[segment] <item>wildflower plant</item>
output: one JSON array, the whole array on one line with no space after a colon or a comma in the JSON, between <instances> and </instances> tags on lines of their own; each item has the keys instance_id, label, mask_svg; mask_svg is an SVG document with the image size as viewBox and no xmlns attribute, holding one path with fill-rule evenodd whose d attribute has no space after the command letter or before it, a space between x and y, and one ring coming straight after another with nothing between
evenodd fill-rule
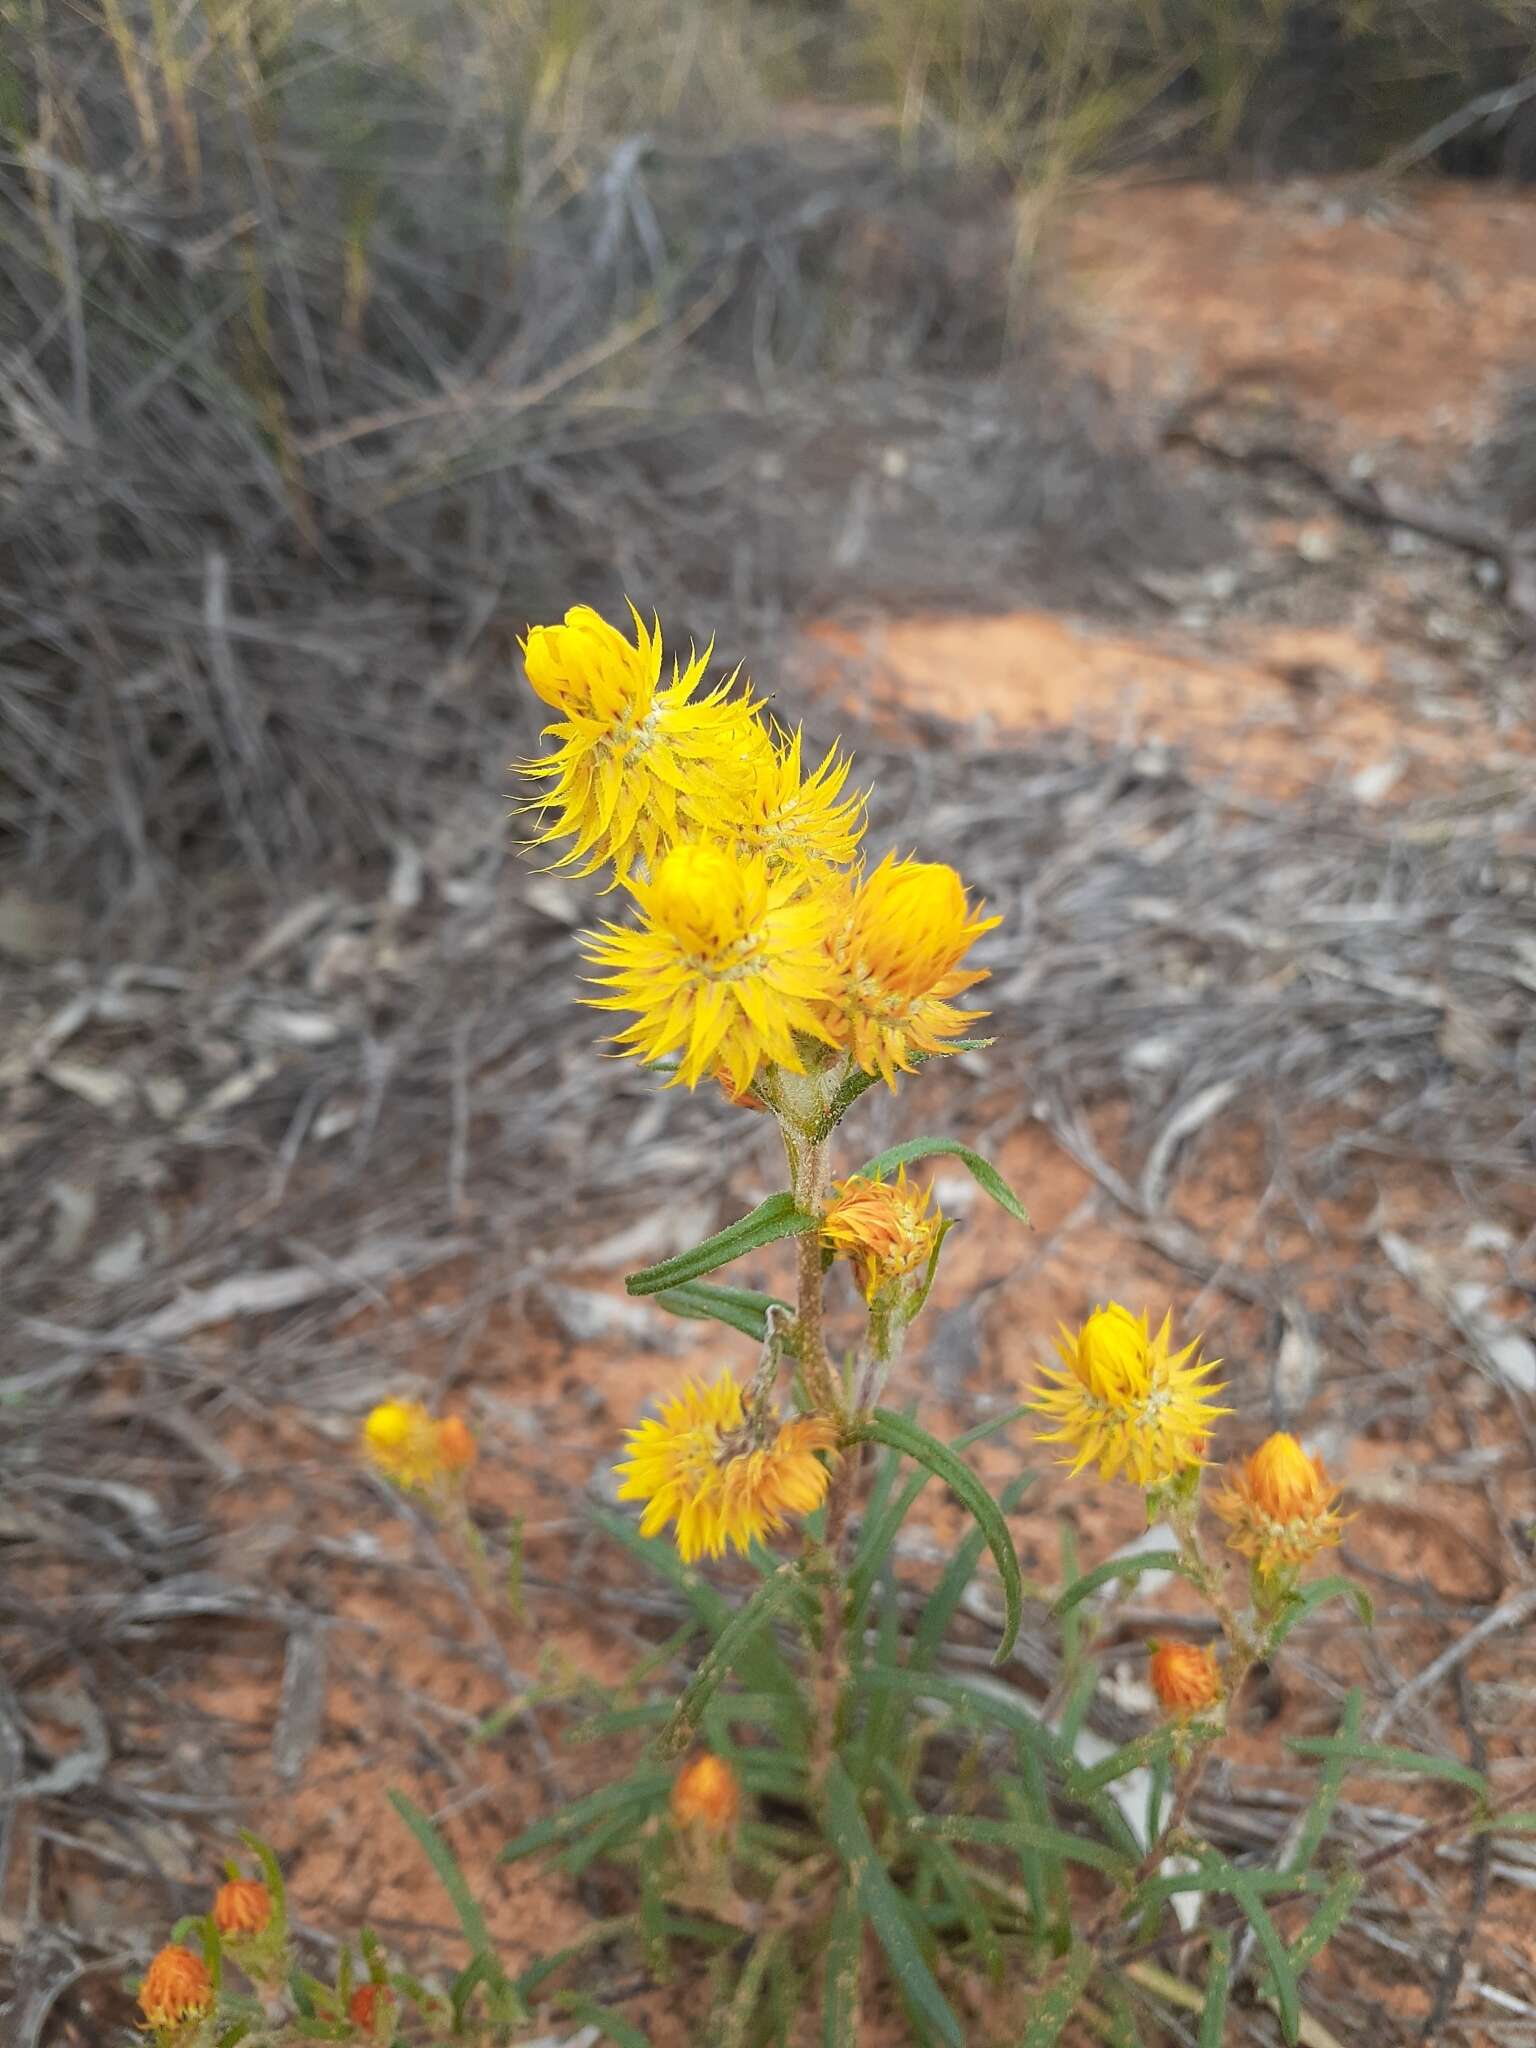
<instances>
[{"instance_id":1,"label":"wildflower plant","mask_svg":"<svg viewBox=\"0 0 1536 2048\"><path fill-rule=\"evenodd\" d=\"M807 772L802 737L772 725L737 676L708 685L709 652L667 662L659 627L632 613L633 638L583 606L525 640L528 681L554 714L530 773L536 845L628 902L584 942L592 1005L663 1086L718 1089L739 1114L775 1120L788 1185L700 1244L628 1278L630 1293L712 1328L708 1362L631 1423L614 1462L620 1508L593 1511L610 1536L658 1580L678 1627L622 1686L590 1688L572 1743L643 1745L629 1771L540 1819L503 1851L508 1862L542 1854L570 1877L604 1866L620 1904L566 1949L511 1969L497 1954L470 1882L428 1816L393 1797L456 1909L469 1958L446 1982L394 1973L371 1940L326 1983L300 1974L270 1853L257 1881L233 1867L206 1917L176 1929L138 1993L158 2048L319 2038L393 2043L546 2039L555 2013L633 2048L645 2034L590 1990L592 1977L702 1983L708 2010L691 2037L720 2048L799 2043L858 2044L876 2007L897 2004L916 2043L1050 2048L1078 2017L1108 2043L1159 2042L1170 2011L1194 2017L1202 2048L1224 2041L1237 1927L1252 1929L1256 1996L1292 2044L1303 2036L1302 1974L1342 1924L1365 1876L1330 1848L1329 1825L1348 1767L1436 1779L1456 1803L1372 1860L1463 1830L1531 1829L1536 1816L1495 1807L1485 1777L1464 1764L1362 1739L1360 1691L1349 1692L1336 1734L1290 1742L1319 1774L1273 1866L1223 1852L1197 1802L1208 1763L1242 1713L1246 1683L1325 1602L1370 1603L1347 1578L1307 1574L1341 1538L1340 1489L1294 1436L1271 1435L1206 1498L1214 1443L1232 1421L1219 1362L1175 1318L1107 1301L1061 1332L1025 1403L946 1443L928 1427L921 1374L903 1369L952 1225L909 1168L950 1157L1017 1223L1025 1210L993 1165L955 1138L913 1137L850 1169L832 1156L862 1095L991 1041L971 1034L985 1013L959 1006L987 977L974 948L1000 925L950 867L906 854L864 855L864 801L836 747ZM1064 1531L1061 1584L1025 1586L1008 1522L1035 1475L1021 1470L994 1496L966 1453L1028 1420L1046 1457L1139 1495L1155 1538L1082 1571ZM1103 1668L1093 1631L1102 1593L1156 1570L1187 1582L1194 1610L1146 1649L1151 1726L1110 1750L1084 1740ZM367 1417L361 1451L379 1476L476 1543L468 1496L475 1443L464 1425L392 1399ZM902 1527L933 1480L964 1508L969 1523L933 1585L914 1600L894 1569ZM776 1248L793 1280L775 1296L716 1279L735 1259ZM842 1264L863 1333L845 1350L830 1343L823 1293ZM961 1610L993 1617L994 1673L951 1652ZM1034 1678L1050 1673L1045 1697L1013 1674L1028 1595ZM256 1989L230 1992L226 1962Z\"/></svg>"}]
</instances>

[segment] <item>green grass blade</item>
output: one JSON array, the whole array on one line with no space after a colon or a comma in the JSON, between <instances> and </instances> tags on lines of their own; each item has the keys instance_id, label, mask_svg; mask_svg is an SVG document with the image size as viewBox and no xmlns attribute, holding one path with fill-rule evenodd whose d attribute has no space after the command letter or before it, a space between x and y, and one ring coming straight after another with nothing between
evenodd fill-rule
<instances>
[{"instance_id":1,"label":"green grass blade","mask_svg":"<svg viewBox=\"0 0 1536 2048\"><path fill-rule=\"evenodd\" d=\"M392 1790L389 1794L391 1804L413 1834L426 1855L451 1902L472 1955L472 1962L480 1966L480 1979L492 1993L502 2017L521 2019L528 2017L521 2000L494 1947L485 1919L449 1846L428 1816L403 1794Z\"/></svg>"}]
</instances>

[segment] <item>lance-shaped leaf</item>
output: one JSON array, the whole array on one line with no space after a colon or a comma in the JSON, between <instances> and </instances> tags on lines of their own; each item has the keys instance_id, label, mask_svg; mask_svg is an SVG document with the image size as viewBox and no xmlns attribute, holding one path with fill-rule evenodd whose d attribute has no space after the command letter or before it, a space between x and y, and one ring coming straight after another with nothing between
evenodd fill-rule
<instances>
[{"instance_id":1,"label":"lance-shaped leaf","mask_svg":"<svg viewBox=\"0 0 1536 2048\"><path fill-rule=\"evenodd\" d=\"M717 1321L761 1343L767 1340L769 1311L775 1309L783 1310L785 1318L792 1318L793 1312L789 1305L773 1297L751 1290L717 1286L702 1281L691 1281L680 1286L666 1288L654 1297L658 1306L681 1318Z\"/></svg>"},{"instance_id":2,"label":"lance-shaped leaf","mask_svg":"<svg viewBox=\"0 0 1536 2048\"><path fill-rule=\"evenodd\" d=\"M700 1719L714 1694L746 1649L797 1589L801 1576L798 1564L785 1564L769 1577L723 1628L686 1687L665 1730L657 1741L660 1753L667 1756L679 1755L693 1740Z\"/></svg>"},{"instance_id":3,"label":"lance-shaped leaf","mask_svg":"<svg viewBox=\"0 0 1536 2048\"><path fill-rule=\"evenodd\" d=\"M1336 1575L1303 1587L1275 1622L1266 1648L1271 1656L1293 1629L1307 1619L1322 1605L1335 1598L1344 1598L1352 1602L1363 1625L1369 1627L1373 1618L1373 1604L1368 1594L1351 1580Z\"/></svg>"},{"instance_id":4,"label":"lance-shaped leaf","mask_svg":"<svg viewBox=\"0 0 1536 2048\"><path fill-rule=\"evenodd\" d=\"M888 1148L858 1169L859 1176L874 1179L889 1175L905 1164L929 1156L949 1156L960 1160L983 1190L1009 1214L1027 1225L1029 1220L1021 1203L994 1166L975 1150L953 1139L941 1137L918 1137Z\"/></svg>"},{"instance_id":5,"label":"lance-shaped leaf","mask_svg":"<svg viewBox=\"0 0 1536 2048\"><path fill-rule=\"evenodd\" d=\"M1140 1552L1109 1560L1073 1581L1058 1597L1049 1610L1050 1618L1059 1619L1072 1611L1100 1587L1118 1578L1137 1578L1154 1570L1190 1575L1190 1569L1178 1552L1170 1550Z\"/></svg>"},{"instance_id":6,"label":"lance-shaped leaf","mask_svg":"<svg viewBox=\"0 0 1536 2048\"><path fill-rule=\"evenodd\" d=\"M1053 2048L1077 2009L1098 1960L1093 1946L1085 1943L1074 1947L1041 1997L1018 2044L1018 2048Z\"/></svg>"},{"instance_id":7,"label":"lance-shaped leaf","mask_svg":"<svg viewBox=\"0 0 1536 2048\"><path fill-rule=\"evenodd\" d=\"M959 1498L977 1522L997 1565L1005 1600L1005 1627L994 1662L1005 1663L1016 1641L1022 1615L1022 1584L1018 1561L1001 1508L977 1476L951 1450L911 1420L887 1410L879 1410L852 1425L854 1439L867 1438L904 1453L933 1472Z\"/></svg>"},{"instance_id":8,"label":"lance-shaped leaf","mask_svg":"<svg viewBox=\"0 0 1536 2048\"><path fill-rule=\"evenodd\" d=\"M753 1250L786 1237L798 1235L816 1227L818 1219L798 1209L790 1192L784 1190L768 1198L750 1213L685 1252L627 1277L625 1286L631 1295L646 1296L681 1286L723 1266Z\"/></svg>"},{"instance_id":9,"label":"lance-shaped leaf","mask_svg":"<svg viewBox=\"0 0 1536 2048\"><path fill-rule=\"evenodd\" d=\"M1456 1759L1424 1754L1407 1748L1361 1740L1334 1738L1292 1738L1287 1746L1299 1755L1329 1759L1336 1758L1368 1768L1428 1777L1459 1785L1484 1800L1488 1794L1487 1780L1482 1774Z\"/></svg>"}]
</instances>

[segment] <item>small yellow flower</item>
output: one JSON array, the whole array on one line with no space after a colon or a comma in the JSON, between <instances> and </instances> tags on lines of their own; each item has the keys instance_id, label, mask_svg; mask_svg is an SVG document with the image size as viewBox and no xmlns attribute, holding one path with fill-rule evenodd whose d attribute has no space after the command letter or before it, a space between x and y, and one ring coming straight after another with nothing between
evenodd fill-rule
<instances>
[{"instance_id":1,"label":"small yellow flower","mask_svg":"<svg viewBox=\"0 0 1536 2048\"><path fill-rule=\"evenodd\" d=\"M908 1183L903 1165L894 1183L854 1176L840 1184L821 1222L821 1237L833 1253L849 1257L866 1300L872 1302L882 1288L924 1272L946 1222L939 1210L929 1211L933 1193Z\"/></svg>"},{"instance_id":2,"label":"small yellow flower","mask_svg":"<svg viewBox=\"0 0 1536 2048\"><path fill-rule=\"evenodd\" d=\"M676 839L728 828L742 815L766 745L750 694L730 696L731 680L694 699L710 659L709 647L663 685L660 624L647 628L634 606L635 644L588 606L568 610L563 624L531 628L523 645L528 682L559 715L543 732L558 743L552 753L520 764L523 772L550 785L530 806L552 820L536 844L572 836L575 844L555 863L587 876L611 861L617 883L626 882L637 863L649 870Z\"/></svg>"},{"instance_id":3,"label":"small yellow flower","mask_svg":"<svg viewBox=\"0 0 1536 2048\"><path fill-rule=\"evenodd\" d=\"M463 1474L474 1461L476 1450L473 1435L459 1418L435 1419L420 1402L390 1399L372 1408L362 1427L362 1449L369 1463L387 1480L405 1489L420 1492L440 1489Z\"/></svg>"},{"instance_id":4,"label":"small yellow flower","mask_svg":"<svg viewBox=\"0 0 1536 2048\"><path fill-rule=\"evenodd\" d=\"M1312 1459L1292 1435L1282 1432L1271 1435L1250 1457L1230 1484L1212 1497L1212 1509L1231 1526L1230 1546L1253 1560L1263 1575L1303 1564L1319 1551L1340 1543L1345 1518L1336 1511L1340 1489L1331 1482L1321 1459Z\"/></svg>"},{"instance_id":5,"label":"small yellow flower","mask_svg":"<svg viewBox=\"0 0 1536 2048\"><path fill-rule=\"evenodd\" d=\"M137 2002L148 2026L170 2030L204 2016L213 2008L214 1996L210 1974L202 1958L184 1946L173 1944L163 1947L152 1960L137 1993Z\"/></svg>"},{"instance_id":6,"label":"small yellow flower","mask_svg":"<svg viewBox=\"0 0 1536 2048\"><path fill-rule=\"evenodd\" d=\"M212 1919L221 1935L236 1937L258 1935L264 1932L272 1922L273 1902L266 1885L258 1879L232 1879L220 1887L215 1896L212 1908Z\"/></svg>"},{"instance_id":7,"label":"small yellow flower","mask_svg":"<svg viewBox=\"0 0 1536 2048\"><path fill-rule=\"evenodd\" d=\"M1095 1310L1075 1335L1063 1326L1056 1346L1063 1368L1040 1367L1050 1385L1034 1388L1031 1407L1057 1425L1039 1433L1040 1440L1070 1446L1065 1462L1075 1473L1097 1460L1102 1477L1111 1478L1121 1471L1138 1487L1156 1485L1203 1461L1206 1439L1216 1418L1230 1411L1210 1405L1223 1386L1209 1381L1220 1360L1199 1361L1199 1339L1175 1353L1170 1348L1171 1312L1154 1336L1145 1313L1137 1318L1116 1302Z\"/></svg>"},{"instance_id":8,"label":"small yellow flower","mask_svg":"<svg viewBox=\"0 0 1536 2048\"><path fill-rule=\"evenodd\" d=\"M1156 1646L1150 1662L1149 1676L1153 1690L1164 1710L1183 1717L1217 1705L1222 1696L1222 1677L1214 1652L1211 1648L1184 1641L1170 1641Z\"/></svg>"},{"instance_id":9,"label":"small yellow flower","mask_svg":"<svg viewBox=\"0 0 1536 2048\"><path fill-rule=\"evenodd\" d=\"M675 1825L723 1836L734 1827L742 1804L740 1780L727 1762L707 1752L696 1758L681 1771L674 1783L670 1800L671 1817Z\"/></svg>"},{"instance_id":10,"label":"small yellow flower","mask_svg":"<svg viewBox=\"0 0 1536 2048\"><path fill-rule=\"evenodd\" d=\"M791 734L777 732L773 741L766 740L747 791L744 814L733 835L745 851L763 856L772 871L784 868L815 871L851 862L864 831L866 793L842 796L853 763L833 745L816 768L807 775L802 766L803 732L798 728Z\"/></svg>"},{"instance_id":11,"label":"small yellow flower","mask_svg":"<svg viewBox=\"0 0 1536 2048\"><path fill-rule=\"evenodd\" d=\"M628 1431L628 1457L615 1468L623 1481L618 1497L647 1501L639 1533L651 1537L669 1522L676 1522L678 1552L685 1563L721 1555L729 1545L743 1552L784 1528L788 1518L814 1512L826 1494L829 1470L816 1453L836 1450L836 1428L826 1417L803 1417L784 1422L746 1415L740 1385L726 1373L711 1387L690 1380L679 1395L662 1403L659 1419L647 1419Z\"/></svg>"},{"instance_id":12,"label":"small yellow flower","mask_svg":"<svg viewBox=\"0 0 1536 2048\"><path fill-rule=\"evenodd\" d=\"M675 846L661 861L652 880L630 884L643 920L637 931L610 924L586 938L586 958L608 971L592 978L614 994L588 999L597 1008L638 1011L637 1019L614 1036L625 1053L651 1063L677 1054L675 1081L694 1088L703 1076L718 1072L737 1094L749 1094L760 1066L769 1063L803 1073L805 1059L796 1034L832 1043L824 1017L838 978L825 944L835 909L824 893L804 891L800 878L788 872L771 877L761 856L742 856L721 845L700 842Z\"/></svg>"},{"instance_id":13,"label":"small yellow flower","mask_svg":"<svg viewBox=\"0 0 1536 2048\"><path fill-rule=\"evenodd\" d=\"M856 1062L865 1073L878 1074L894 1089L896 1071L912 1071L914 1053L943 1053L946 1040L961 1033L987 1013L958 1011L948 999L984 979L986 970L962 969L960 963L974 941L1002 921L973 914L959 875L949 866L887 856L856 888L835 946L843 975L843 1033Z\"/></svg>"}]
</instances>

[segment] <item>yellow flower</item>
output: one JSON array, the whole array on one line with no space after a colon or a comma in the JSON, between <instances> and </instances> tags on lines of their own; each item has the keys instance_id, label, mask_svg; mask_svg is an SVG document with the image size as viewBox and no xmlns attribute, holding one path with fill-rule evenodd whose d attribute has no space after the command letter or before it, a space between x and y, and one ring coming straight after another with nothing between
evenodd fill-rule
<instances>
[{"instance_id":1,"label":"yellow flower","mask_svg":"<svg viewBox=\"0 0 1536 2048\"><path fill-rule=\"evenodd\" d=\"M465 1472L475 1459L475 1444L472 1434L460 1419L452 1417L439 1421L420 1402L390 1399L372 1408L362 1428L362 1449L369 1463L386 1479L407 1490L428 1491L438 1488Z\"/></svg>"},{"instance_id":2,"label":"yellow flower","mask_svg":"<svg viewBox=\"0 0 1536 2048\"><path fill-rule=\"evenodd\" d=\"M214 1996L211 1978L203 1959L185 1946L174 1944L163 1947L152 1960L137 1993L137 2002L149 2026L164 2029L179 2028L184 2022L204 2016L213 2008Z\"/></svg>"},{"instance_id":3,"label":"yellow flower","mask_svg":"<svg viewBox=\"0 0 1536 2048\"><path fill-rule=\"evenodd\" d=\"M1231 1527L1230 1546L1253 1559L1262 1574L1303 1564L1320 1550L1340 1543L1344 1520L1335 1509L1340 1489L1330 1481L1321 1459L1312 1459L1290 1433L1274 1433L1252 1454L1231 1484L1213 1496L1211 1506Z\"/></svg>"},{"instance_id":4,"label":"yellow flower","mask_svg":"<svg viewBox=\"0 0 1536 2048\"><path fill-rule=\"evenodd\" d=\"M1160 1703L1166 1711L1183 1716L1214 1706L1222 1696L1221 1672L1212 1648L1184 1641L1157 1644L1150 1662L1150 1683Z\"/></svg>"},{"instance_id":5,"label":"yellow flower","mask_svg":"<svg viewBox=\"0 0 1536 2048\"><path fill-rule=\"evenodd\" d=\"M739 1815L741 1800L741 1784L730 1765L718 1756L706 1752L684 1768L675 1780L670 1799L670 1812L674 1824L722 1836L733 1827Z\"/></svg>"},{"instance_id":6,"label":"yellow flower","mask_svg":"<svg viewBox=\"0 0 1536 2048\"><path fill-rule=\"evenodd\" d=\"M776 1423L772 1418L746 1417L740 1385L726 1373L711 1388L690 1380L679 1395L662 1403L660 1419L648 1419L628 1431L629 1457L615 1468L623 1480L618 1497L647 1501L639 1533L651 1537L669 1522L676 1522L678 1552L685 1563L722 1554L729 1545L743 1552L784 1528L788 1517L808 1514L820 1505L828 1484L828 1470L816 1454L836 1448L836 1428L827 1418L811 1417Z\"/></svg>"},{"instance_id":7,"label":"yellow flower","mask_svg":"<svg viewBox=\"0 0 1536 2048\"><path fill-rule=\"evenodd\" d=\"M854 1176L839 1185L821 1223L821 1239L835 1253L849 1257L866 1300L872 1302L880 1288L924 1272L945 1224L941 1212L929 1209L933 1191L908 1184L903 1164L894 1183Z\"/></svg>"},{"instance_id":8,"label":"yellow flower","mask_svg":"<svg viewBox=\"0 0 1536 2048\"><path fill-rule=\"evenodd\" d=\"M947 1000L985 978L985 970L963 970L959 964L972 943L1002 920L973 915L960 878L950 866L888 856L857 887L836 945L843 973L844 1035L856 1062L867 1073L878 1074L894 1089L896 1071L912 1071L914 1053L942 1053L946 1041L986 1014L960 1012Z\"/></svg>"},{"instance_id":9,"label":"yellow flower","mask_svg":"<svg viewBox=\"0 0 1536 2048\"><path fill-rule=\"evenodd\" d=\"M574 845L555 863L587 876L611 861L617 882L626 882L637 862L649 870L669 844L702 831L726 829L742 815L765 748L751 695L729 696L734 677L694 700L712 652L709 647L663 685L660 623L648 630L634 606L635 644L590 607L568 610L563 624L531 628L523 645L529 684L559 715L543 732L558 743L550 754L519 764L525 773L550 785L531 805L551 820L536 844L573 836Z\"/></svg>"},{"instance_id":10,"label":"yellow flower","mask_svg":"<svg viewBox=\"0 0 1536 2048\"><path fill-rule=\"evenodd\" d=\"M215 1895L212 1910L213 1922L222 1936L258 1935L266 1930L272 1919L272 1899L265 1884L257 1879L238 1878L225 1883Z\"/></svg>"},{"instance_id":11,"label":"yellow flower","mask_svg":"<svg viewBox=\"0 0 1536 2048\"><path fill-rule=\"evenodd\" d=\"M791 734L780 733L764 746L747 792L744 816L732 835L746 851L764 856L772 871L784 867L814 871L851 862L864 830L865 793L842 796L853 763L833 746L809 776L802 771L802 731L798 728Z\"/></svg>"},{"instance_id":12,"label":"yellow flower","mask_svg":"<svg viewBox=\"0 0 1536 2048\"><path fill-rule=\"evenodd\" d=\"M1199 1361L1197 1340L1176 1353L1170 1350L1171 1313L1154 1337L1145 1312L1139 1318L1115 1302L1095 1310L1075 1336L1063 1326L1056 1346L1064 1368L1040 1367L1050 1385L1035 1388L1031 1407L1057 1425L1039 1439L1072 1447L1064 1461L1076 1473L1097 1459L1102 1477L1111 1478L1122 1470L1139 1487L1153 1486L1202 1461L1206 1440L1215 1418L1230 1411L1212 1406L1209 1399L1224 1389L1208 1382L1221 1361Z\"/></svg>"},{"instance_id":13,"label":"yellow flower","mask_svg":"<svg viewBox=\"0 0 1536 2048\"><path fill-rule=\"evenodd\" d=\"M788 873L770 877L765 861L705 842L676 846L661 861L651 881L630 883L643 920L637 931L610 924L586 937L586 958L609 971L592 979L615 993L590 1000L597 1008L638 1011L636 1020L614 1036L623 1051L652 1063L675 1053L680 1061L674 1079L692 1087L705 1075L718 1071L737 1094L748 1094L760 1066L770 1062L803 1073L804 1061L796 1033L832 1042L823 1015L838 981L825 942L835 910L822 892L803 893L799 879Z\"/></svg>"}]
</instances>

